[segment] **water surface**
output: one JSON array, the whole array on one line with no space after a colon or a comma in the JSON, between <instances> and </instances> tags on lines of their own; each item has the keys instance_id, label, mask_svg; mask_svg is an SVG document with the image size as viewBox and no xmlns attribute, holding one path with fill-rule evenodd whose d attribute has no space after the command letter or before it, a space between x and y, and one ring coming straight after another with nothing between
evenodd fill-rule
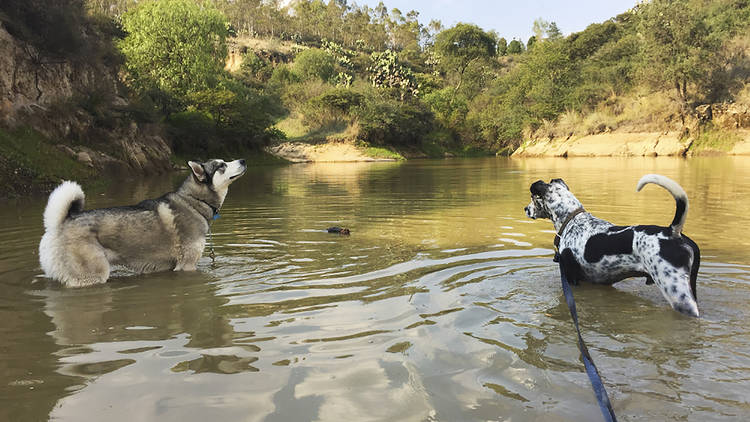
<instances>
[{"instance_id":1,"label":"water surface","mask_svg":"<svg viewBox=\"0 0 750 422\"><path fill-rule=\"evenodd\" d=\"M702 247L703 261L698 284L701 319L690 319L670 309L655 287L635 278L610 287L583 285L574 290L584 334L620 420L738 420L750 414L750 266L750 236L746 204L750 191L750 158L494 159L395 162L391 163L315 164L253 169L234 184L212 232L216 259L201 258L198 272L129 276L120 270L106 286L69 290L41 276L37 252L46 197L0 203L0 420L130 421L134 420L367 421L600 420L600 414L583 368L552 256L552 223L525 219L523 208L529 201L528 185L538 179L563 178L589 211L616 224L669 224L675 204L667 192L653 185L636 194L635 183L644 173L657 172L676 179L688 193L691 205L685 231ZM184 175L142 181L124 180L105 192L87 192L87 208L130 204L171 190ZM351 237L328 234L323 229L335 225L351 228Z\"/></svg>"}]
</instances>

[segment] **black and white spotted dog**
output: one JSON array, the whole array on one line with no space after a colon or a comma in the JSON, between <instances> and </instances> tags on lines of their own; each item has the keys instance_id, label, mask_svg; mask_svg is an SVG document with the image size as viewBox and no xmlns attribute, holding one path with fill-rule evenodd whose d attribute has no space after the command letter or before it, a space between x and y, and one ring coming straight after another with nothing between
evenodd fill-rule
<instances>
[{"instance_id":1,"label":"black and white spotted dog","mask_svg":"<svg viewBox=\"0 0 750 422\"><path fill-rule=\"evenodd\" d=\"M628 226L617 226L588 214L562 179L552 179L549 184L540 180L531 185L531 203L525 207L525 214L532 219L545 218L551 219L557 232L555 243L559 252L557 256L568 281L575 284L582 280L603 284L611 284L630 277L645 276L648 284L655 283L673 309L691 316L699 317L696 292L696 282L700 261L699 247L682 232L688 209L688 200L685 192L675 181L660 175L650 174L642 177L636 186L639 192L647 183L654 183L668 190L676 200L676 212L670 227L648 225Z\"/></svg>"}]
</instances>

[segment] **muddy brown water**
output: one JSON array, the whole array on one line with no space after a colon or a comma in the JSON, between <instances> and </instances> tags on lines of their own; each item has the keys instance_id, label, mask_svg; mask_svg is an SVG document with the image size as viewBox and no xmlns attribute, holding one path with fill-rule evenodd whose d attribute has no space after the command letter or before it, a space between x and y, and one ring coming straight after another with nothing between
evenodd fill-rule
<instances>
[{"instance_id":1,"label":"muddy brown water","mask_svg":"<svg viewBox=\"0 0 750 422\"><path fill-rule=\"evenodd\" d=\"M212 233L217 259L201 258L198 272L131 276L121 270L104 286L73 290L41 277L37 252L46 197L1 203L0 207L0 420L129 421L137 420L366 421L600 420L601 416L582 365L552 255L553 226L548 222L527 220L522 210L529 200L528 187L533 180L562 177L590 212L618 224L669 224L675 204L667 192L653 185L636 194L634 185L644 173L657 172L676 179L690 195L690 208L685 230L702 248L703 260L698 283L701 319L688 318L670 309L654 286L646 286L643 279L631 279L610 287L583 285L574 289L583 332L620 420L744 420L750 413L750 233L747 204L750 199L750 158L673 158L489 159L371 163L308 164L253 169L234 184ZM104 192L87 192L87 207L124 205L171 190L182 175L142 181L123 180ZM351 237L328 234L323 229L335 225L351 228Z\"/></svg>"}]
</instances>

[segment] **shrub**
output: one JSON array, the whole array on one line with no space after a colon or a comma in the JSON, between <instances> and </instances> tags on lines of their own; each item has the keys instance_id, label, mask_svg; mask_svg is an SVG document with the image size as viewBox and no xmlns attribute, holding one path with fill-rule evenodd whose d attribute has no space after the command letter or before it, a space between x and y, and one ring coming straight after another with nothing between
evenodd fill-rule
<instances>
[{"instance_id":1,"label":"shrub","mask_svg":"<svg viewBox=\"0 0 750 422\"><path fill-rule=\"evenodd\" d=\"M240 66L240 74L243 79L256 84L262 84L268 82L272 75L275 69L271 66L269 62L258 56L251 50L246 53L243 56L242 62Z\"/></svg>"},{"instance_id":2,"label":"shrub","mask_svg":"<svg viewBox=\"0 0 750 422\"><path fill-rule=\"evenodd\" d=\"M216 150L219 146L215 136L215 126L211 118L205 112L197 111L186 111L172 114L167 121L167 131L169 136L172 141L172 147L175 154L185 156L193 154L198 155L205 156L210 152Z\"/></svg>"},{"instance_id":3,"label":"shrub","mask_svg":"<svg viewBox=\"0 0 750 422\"><path fill-rule=\"evenodd\" d=\"M433 115L423 107L419 107L416 103L404 103L391 99L383 99L375 97L368 100L357 109L357 116L360 129L360 139L369 143L381 145L388 144L395 145L412 146L420 144L424 136L433 129Z\"/></svg>"},{"instance_id":4,"label":"shrub","mask_svg":"<svg viewBox=\"0 0 750 422\"><path fill-rule=\"evenodd\" d=\"M308 49L300 53L294 60L294 72L303 80L319 79L325 82L329 80L334 75L335 61L334 57L330 54L320 49Z\"/></svg>"},{"instance_id":5,"label":"shrub","mask_svg":"<svg viewBox=\"0 0 750 422\"><path fill-rule=\"evenodd\" d=\"M279 89L287 85L299 82L300 78L293 72L288 65L279 65L273 69L273 71L269 80L269 87L276 89Z\"/></svg>"},{"instance_id":6,"label":"shrub","mask_svg":"<svg viewBox=\"0 0 750 422\"><path fill-rule=\"evenodd\" d=\"M344 121L351 120L351 111L362 104L364 98L363 94L344 88L335 88L308 100L303 110L304 118L303 124L312 127L316 126L321 127L329 126Z\"/></svg>"}]
</instances>

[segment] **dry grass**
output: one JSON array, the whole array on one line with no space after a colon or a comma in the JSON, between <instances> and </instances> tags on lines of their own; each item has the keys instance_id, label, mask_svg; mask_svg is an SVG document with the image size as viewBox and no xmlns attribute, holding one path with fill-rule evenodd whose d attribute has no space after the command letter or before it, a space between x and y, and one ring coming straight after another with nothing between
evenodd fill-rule
<instances>
[{"instance_id":1,"label":"dry grass","mask_svg":"<svg viewBox=\"0 0 750 422\"><path fill-rule=\"evenodd\" d=\"M524 135L524 139L566 139L572 136L584 136L614 131L627 132L651 132L675 129L679 119L680 103L670 93L662 92L638 93L624 97L613 97L601 103L595 110L585 114L580 112L571 110L565 112L554 121L544 121L532 134L529 130ZM750 91L748 95L750 101Z\"/></svg>"},{"instance_id":2,"label":"dry grass","mask_svg":"<svg viewBox=\"0 0 750 422\"><path fill-rule=\"evenodd\" d=\"M289 41L284 41L276 39L264 39L241 36L231 40L239 46L244 46L257 51L275 51L287 55L291 54L296 46L304 48L293 42Z\"/></svg>"},{"instance_id":3,"label":"dry grass","mask_svg":"<svg viewBox=\"0 0 750 422\"><path fill-rule=\"evenodd\" d=\"M738 104L750 107L750 83L746 83L740 91L736 94L735 98L735 102Z\"/></svg>"}]
</instances>

